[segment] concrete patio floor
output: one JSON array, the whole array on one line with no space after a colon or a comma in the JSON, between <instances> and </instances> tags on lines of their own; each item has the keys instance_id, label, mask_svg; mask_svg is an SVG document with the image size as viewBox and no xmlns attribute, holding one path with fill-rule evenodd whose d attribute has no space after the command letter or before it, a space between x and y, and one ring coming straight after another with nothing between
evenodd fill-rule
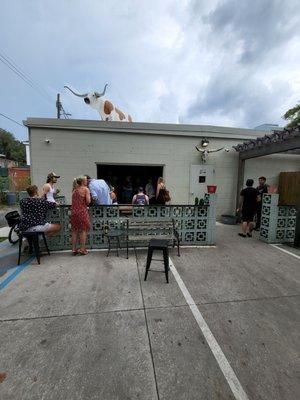
<instances>
[{"instance_id":1,"label":"concrete patio floor","mask_svg":"<svg viewBox=\"0 0 300 400\"><path fill-rule=\"evenodd\" d=\"M122 251L118 259L114 253L107 259L104 252L92 252L84 257L74 257L67 253L56 253L42 258L40 266L34 261L0 291L0 372L7 375L0 382L0 400L98 399L105 400L146 399L153 400L236 399L188 305L174 277L170 272L170 285L166 284L164 274L150 271L146 283L143 279L146 251L131 252L128 261ZM300 393L299 370L300 259L296 249L293 256L255 239L244 239L237 236L237 227L218 225L217 248L183 248L180 259L171 251L171 260L232 368L249 399L295 400ZM150 267L161 271L162 266L158 261Z\"/></svg>"}]
</instances>

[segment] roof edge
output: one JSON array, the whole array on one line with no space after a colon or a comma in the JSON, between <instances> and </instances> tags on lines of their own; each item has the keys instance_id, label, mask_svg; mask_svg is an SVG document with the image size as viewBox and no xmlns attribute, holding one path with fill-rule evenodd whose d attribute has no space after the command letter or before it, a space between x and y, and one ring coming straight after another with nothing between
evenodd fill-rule
<instances>
[{"instance_id":1,"label":"roof edge","mask_svg":"<svg viewBox=\"0 0 300 400\"><path fill-rule=\"evenodd\" d=\"M256 137L260 135L265 135L266 131L260 131L252 129L204 125L174 124L164 123L134 122L130 123L126 122L87 120L68 119L66 120L51 118L27 118L23 123L26 127L31 128L63 129L66 130L80 130L114 132L118 131L119 132L133 134L148 134L180 136L193 136L228 137L244 139Z\"/></svg>"}]
</instances>

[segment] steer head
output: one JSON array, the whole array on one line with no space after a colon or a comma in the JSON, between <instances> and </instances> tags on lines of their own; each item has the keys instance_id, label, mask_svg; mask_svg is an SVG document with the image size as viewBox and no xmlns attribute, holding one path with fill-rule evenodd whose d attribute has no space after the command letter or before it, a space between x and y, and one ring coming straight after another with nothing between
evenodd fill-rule
<instances>
[{"instance_id":1,"label":"steer head","mask_svg":"<svg viewBox=\"0 0 300 400\"><path fill-rule=\"evenodd\" d=\"M94 92L82 94L75 93L72 89L67 86L63 86L72 92L75 95L84 99L84 102L88 105L89 105L93 108L98 110L99 106L99 103L102 102L102 99L99 99L105 94L108 84L105 84L105 85L104 89L102 93Z\"/></svg>"}]
</instances>

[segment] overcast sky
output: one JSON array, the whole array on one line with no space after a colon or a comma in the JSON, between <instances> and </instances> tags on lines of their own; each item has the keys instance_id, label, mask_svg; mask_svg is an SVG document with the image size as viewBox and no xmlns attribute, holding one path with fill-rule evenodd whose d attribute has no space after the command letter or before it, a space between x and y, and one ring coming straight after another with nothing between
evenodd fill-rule
<instances>
[{"instance_id":1,"label":"overcast sky","mask_svg":"<svg viewBox=\"0 0 300 400\"><path fill-rule=\"evenodd\" d=\"M300 100L300 0L294 0L124 0L1 0L0 53L13 60L22 71L38 85L41 93L33 89L0 62L0 112L20 122L28 117L56 117L55 107L56 93L60 92L64 108L77 119L99 119L98 113L84 104L83 100L74 96L63 88L66 83L81 93L93 90L101 91L105 83L109 84L106 96L124 111L130 113L135 121L205 124L251 128L263 123L283 123L281 115ZM12 131L20 140L27 137L26 129L0 117L0 127Z\"/></svg>"}]
</instances>

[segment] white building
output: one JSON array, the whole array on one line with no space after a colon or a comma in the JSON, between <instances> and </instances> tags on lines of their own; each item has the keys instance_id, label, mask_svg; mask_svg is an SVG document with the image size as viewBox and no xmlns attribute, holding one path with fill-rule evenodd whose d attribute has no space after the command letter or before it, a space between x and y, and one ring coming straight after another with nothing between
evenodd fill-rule
<instances>
[{"instance_id":1,"label":"white building","mask_svg":"<svg viewBox=\"0 0 300 400\"><path fill-rule=\"evenodd\" d=\"M172 204L194 204L195 197L202 198L208 185L217 184L218 203L217 208L217 215L234 212L237 186L238 155L231 147L246 140L265 135L265 131L214 126L146 123L127 123L81 120L72 120L29 118L24 122L29 131L30 154L32 182L41 187L50 170L62 175L58 185L63 195L70 201L73 178L79 175L86 174L112 181L119 179L118 186L127 175L132 176L134 181L145 186L148 177L164 177L172 198ZM300 168L300 156L279 154L246 161L245 179L252 177L256 182L260 175L266 176L269 183L276 185L279 173L283 171L294 171ZM201 141L205 138L209 140L208 150L224 147L221 151L209 154L206 163L202 163L200 154L194 146L201 146ZM226 153L225 148L231 150Z\"/></svg>"}]
</instances>

